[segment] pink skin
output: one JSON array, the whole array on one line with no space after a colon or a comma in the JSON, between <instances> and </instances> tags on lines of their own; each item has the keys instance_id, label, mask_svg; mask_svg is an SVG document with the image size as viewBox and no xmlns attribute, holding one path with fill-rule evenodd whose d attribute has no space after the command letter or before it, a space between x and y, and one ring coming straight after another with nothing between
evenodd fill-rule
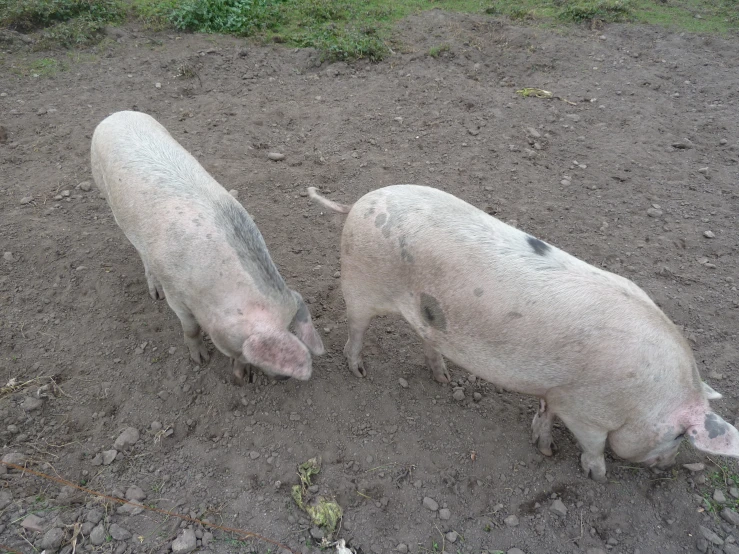
<instances>
[{"instance_id":1,"label":"pink skin","mask_svg":"<svg viewBox=\"0 0 739 554\"><path fill-rule=\"evenodd\" d=\"M697 448L739 457L738 432L709 411L707 399L719 395L702 383L689 345L668 318L634 282L592 266L548 244L507 225L455 197L433 188L397 184L372 191L350 206L324 199L312 188L308 196L333 211L347 214L341 241L341 284L347 308L349 335L344 351L351 373L362 378L367 375L362 356L362 338L373 317L386 314L401 314L423 341L425 360L437 382L449 382L444 357L477 376L507 389L540 397L540 408L532 423L532 439L545 456L553 454L552 423L559 416L582 447L581 466L594 480L603 481L606 475L604 452L607 441L618 457L662 465L673 461L683 432Z\"/></svg>"}]
</instances>

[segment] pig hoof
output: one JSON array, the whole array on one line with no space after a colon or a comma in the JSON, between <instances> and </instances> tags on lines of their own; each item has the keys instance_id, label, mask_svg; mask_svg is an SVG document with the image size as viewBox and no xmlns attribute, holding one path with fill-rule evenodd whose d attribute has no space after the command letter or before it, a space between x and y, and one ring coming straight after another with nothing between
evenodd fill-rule
<instances>
[{"instance_id":1,"label":"pig hoof","mask_svg":"<svg viewBox=\"0 0 739 554\"><path fill-rule=\"evenodd\" d=\"M354 364L350 363L350 370L356 377L363 378L367 375L363 362L358 362L360 363Z\"/></svg>"},{"instance_id":2,"label":"pig hoof","mask_svg":"<svg viewBox=\"0 0 739 554\"><path fill-rule=\"evenodd\" d=\"M193 362L199 365L203 365L209 361L209 356L207 348L205 344L201 340L200 344L190 349L191 358Z\"/></svg>"},{"instance_id":3,"label":"pig hoof","mask_svg":"<svg viewBox=\"0 0 739 554\"><path fill-rule=\"evenodd\" d=\"M584 453L581 456L581 462L584 472L595 481L599 483L606 483L606 471L604 458L601 456L594 457Z\"/></svg>"},{"instance_id":4,"label":"pig hoof","mask_svg":"<svg viewBox=\"0 0 739 554\"><path fill-rule=\"evenodd\" d=\"M449 383L451 380L450 374L445 370L443 373L439 374L434 373L434 379L438 382L444 384Z\"/></svg>"}]
</instances>

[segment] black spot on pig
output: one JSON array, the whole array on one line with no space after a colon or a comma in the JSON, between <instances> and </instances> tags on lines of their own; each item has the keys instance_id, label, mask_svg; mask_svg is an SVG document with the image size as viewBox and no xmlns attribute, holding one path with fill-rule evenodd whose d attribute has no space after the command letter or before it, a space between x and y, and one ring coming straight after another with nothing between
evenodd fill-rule
<instances>
[{"instance_id":1,"label":"black spot on pig","mask_svg":"<svg viewBox=\"0 0 739 554\"><path fill-rule=\"evenodd\" d=\"M370 207L367 211L364 212L363 217L366 218L367 218L375 213L375 209L374 207Z\"/></svg>"},{"instance_id":2,"label":"black spot on pig","mask_svg":"<svg viewBox=\"0 0 739 554\"><path fill-rule=\"evenodd\" d=\"M285 282L271 259L264 240L259 230L245 209L229 197L226 201L217 201L214 206L214 224L222 230L227 242L237 255L245 271L251 276L261 293L274 297L279 297L289 294Z\"/></svg>"},{"instance_id":3,"label":"black spot on pig","mask_svg":"<svg viewBox=\"0 0 739 554\"><path fill-rule=\"evenodd\" d=\"M515 311L511 311L506 314L507 319L509 320L513 320L518 319L523 317L524 316L520 313Z\"/></svg>"},{"instance_id":4,"label":"black spot on pig","mask_svg":"<svg viewBox=\"0 0 739 554\"><path fill-rule=\"evenodd\" d=\"M531 236L527 236L527 241L529 245L536 254L542 256L546 255L550 251L550 246L544 242Z\"/></svg>"},{"instance_id":5,"label":"black spot on pig","mask_svg":"<svg viewBox=\"0 0 739 554\"><path fill-rule=\"evenodd\" d=\"M484 291L483 289L478 287L474 289L473 293L476 297L480 297L483 295Z\"/></svg>"},{"instance_id":6,"label":"black spot on pig","mask_svg":"<svg viewBox=\"0 0 739 554\"><path fill-rule=\"evenodd\" d=\"M406 242L406 236L402 236L398 238L399 242L399 245L401 249L401 259L412 265L414 258L408 251Z\"/></svg>"},{"instance_id":7,"label":"black spot on pig","mask_svg":"<svg viewBox=\"0 0 739 554\"><path fill-rule=\"evenodd\" d=\"M196 218L194 218L193 220L192 218L192 222L196 227L200 227L201 225L200 219Z\"/></svg>"},{"instance_id":8,"label":"black spot on pig","mask_svg":"<svg viewBox=\"0 0 739 554\"><path fill-rule=\"evenodd\" d=\"M294 322L301 323L305 323L310 320L310 316L309 311L303 300L299 298L298 303L298 308L293 320Z\"/></svg>"},{"instance_id":9,"label":"black spot on pig","mask_svg":"<svg viewBox=\"0 0 739 554\"><path fill-rule=\"evenodd\" d=\"M421 293L420 298L420 306L422 318L432 327L441 331L446 331L446 319L437 299L432 296L425 293Z\"/></svg>"},{"instance_id":10,"label":"black spot on pig","mask_svg":"<svg viewBox=\"0 0 739 554\"><path fill-rule=\"evenodd\" d=\"M709 434L709 438L712 439L718 436L725 434L727 431L727 424L723 421L715 414L710 412L706 414L704 425Z\"/></svg>"},{"instance_id":11,"label":"black spot on pig","mask_svg":"<svg viewBox=\"0 0 739 554\"><path fill-rule=\"evenodd\" d=\"M375 227L378 228L385 224L385 223L387 219L387 214L381 213L380 215L379 213L375 219Z\"/></svg>"}]
</instances>

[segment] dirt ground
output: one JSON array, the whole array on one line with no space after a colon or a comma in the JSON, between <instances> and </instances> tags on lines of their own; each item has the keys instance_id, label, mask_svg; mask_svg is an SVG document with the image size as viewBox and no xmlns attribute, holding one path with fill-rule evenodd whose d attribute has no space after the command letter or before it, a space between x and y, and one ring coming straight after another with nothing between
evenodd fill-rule
<instances>
[{"instance_id":1,"label":"dirt ground","mask_svg":"<svg viewBox=\"0 0 739 554\"><path fill-rule=\"evenodd\" d=\"M359 553L606 553L739 552L739 530L719 514L723 496L733 505L735 462L705 457L684 444L674 471L658 473L607 456L609 483L600 485L582 476L578 447L564 426L555 428L556 456L546 460L528 440L537 399L506 393L451 366L452 377L466 398L455 401L452 386L435 383L424 366L420 342L402 320L377 318L366 337L367 380L356 379L345 366L346 319L338 280L341 215L328 214L305 198L305 186L318 186L332 199L348 203L384 184L415 183L439 187L595 265L628 277L646 290L689 337L704 379L725 396L712 406L731 422L739 406L739 296L736 285L739 262L739 41L623 26L553 30L515 26L493 19L432 11L399 24L393 56L380 64L320 64L316 52L254 46L233 38L154 33L130 27L111 30L104 44L78 54L31 53L23 43L5 43L0 70L0 189L0 386L14 379L25 386L0 397L0 455L51 476L63 478L110 496L141 500L147 506L268 537L282 546L128 506L0 465L0 544L16 552L69 552L77 521L76 552L135 553L199 550L214 553L319 552L321 533L290 498L298 464L320 455L323 469L314 479L320 494L337 499L345 512L338 536ZM287 284L304 294L327 349L308 382L273 382L263 376L242 388L232 385L227 358L217 352L202 369L190 362L174 312L148 296L142 264L91 182L89 151L92 130L108 113L137 109L155 116L252 213ZM65 71L33 77L32 61L53 56L64 60ZM514 91L522 87L543 87L559 99L524 98ZM706 469L690 472L682 464L703 462ZM267 152L282 152L284 161L270 161Z\"/></svg>"}]
</instances>

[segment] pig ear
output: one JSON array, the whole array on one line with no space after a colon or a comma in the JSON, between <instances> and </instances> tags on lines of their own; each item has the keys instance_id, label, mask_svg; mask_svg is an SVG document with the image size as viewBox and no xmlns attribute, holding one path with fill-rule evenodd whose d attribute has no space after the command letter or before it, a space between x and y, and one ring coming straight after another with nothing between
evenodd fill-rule
<instances>
[{"instance_id":1,"label":"pig ear","mask_svg":"<svg viewBox=\"0 0 739 554\"><path fill-rule=\"evenodd\" d=\"M720 455L729 456L739 458L739 432L735 427L728 423L715 413L708 411L705 415L705 419L703 423L689 427L685 433L686 438L698 449L706 453Z\"/></svg>"},{"instance_id":2,"label":"pig ear","mask_svg":"<svg viewBox=\"0 0 739 554\"><path fill-rule=\"evenodd\" d=\"M714 400L721 399L722 395L713 389L706 383L702 381L702 385L706 398L709 400Z\"/></svg>"},{"instance_id":3,"label":"pig ear","mask_svg":"<svg viewBox=\"0 0 739 554\"><path fill-rule=\"evenodd\" d=\"M321 339L313 324L310 313L300 294L292 290L292 292L297 302L298 308L293 320L291 326L295 334L307 347L313 355L321 355L325 352L323 344Z\"/></svg>"},{"instance_id":4,"label":"pig ear","mask_svg":"<svg viewBox=\"0 0 739 554\"><path fill-rule=\"evenodd\" d=\"M308 380L312 372L312 362L310 353L306 347L295 335L286 331L264 328L259 328L246 339L242 346L243 354L247 362L257 366L268 373L290 377L300 380Z\"/></svg>"}]
</instances>

